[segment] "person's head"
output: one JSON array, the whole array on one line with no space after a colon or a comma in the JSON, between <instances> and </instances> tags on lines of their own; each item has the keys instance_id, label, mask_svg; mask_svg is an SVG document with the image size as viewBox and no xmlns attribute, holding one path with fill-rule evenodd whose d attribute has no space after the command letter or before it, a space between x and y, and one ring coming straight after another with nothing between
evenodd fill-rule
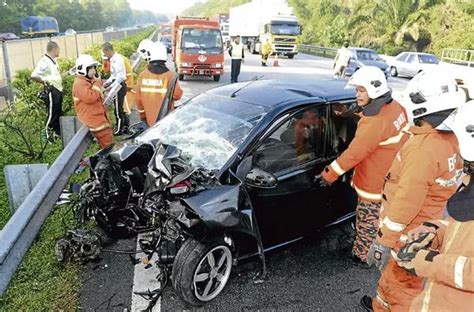
<instances>
[{"instance_id":1,"label":"person's head","mask_svg":"<svg viewBox=\"0 0 474 312\"><path fill-rule=\"evenodd\" d=\"M86 55L80 55L77 59L75 65L76 75L85 77L91 79L96 78L97 76L97 70L98 62L94 60L92 56L88 55L84 54Z\"/></svg>"},{"instance_id":2,"label":"person's head","mask_svg":"<svg viewBox=\"0 0 474 312\"><path fill-rule=\"evenodd\" d=\"M55 58L59 57L60 53L60 49L58 44L57 43L53 41L49 41L46 48L47 50L47 54L54 58Z\"/></svg>"},{"instance_id":3,"label":"person's head","mask_svg":"<svg viewBox=\"0 0 474 312\"><path fill-rule=\"evenodd\" d=\"M305 126L317 125L319 121L319 118L317 112L313 111L305 111L301 119L301 123Z\"/></svg>"},{"instance_id":4,"label":"person's head","mask_svg":"<svg viewBox=\"0 0 474 312\"><path fill-rule=\"evenodd\" d=\"M350 47L349 46L349 42L347 41L346 41L343 43L343 47L346 48Z\"/></svg>"},{"instance_id":5,"label":"person's head","mask_svg":"<svg viewBox=\"0 0 474 312\"><path fill-rule=\"evenodd\" d=\"M234 38L234 42L237 44L241 43L240 42L240 36L238 35Z\"/></svg>"},{"instance_id":6,"label":"person's head","mask_svg":"<svg viewBox=\"0 0 474 312\"><path fill-rule=\"evenodd\" d=\"M113 45L109 42L105 42L102 46L102 51L104 55L110 59L114 54L114 50Z\"/></svg>"},{"instance_id":7,"label":"person's head","mask_svg":"<svg viewBox=\"0 0 474 312\"><path fill-rule=\"evenodd\" d=\"M356 88L357 101L357 105L361 107L368 105L371 101L387 94L390 90L388 87L385 75L378 67L370 66L364 66L355 72L348 81L347 86L351 86Z\"/></svg>"},{"instance_id":8,"label":"person's head","mask_svg":"<svg viewBox=\"0 0 474 312\"><path fill-rule=\"evenodd\" d=\"M443 123L454 110L466 102L466 96L463 90L459 88L455 80L447 75L441 75L437 72L421 72L414 77L407 85L403 93L403 103L406 109L411 123L419 126L426 123L439 130L447 130Z\"/></svg>"}]
</instances>

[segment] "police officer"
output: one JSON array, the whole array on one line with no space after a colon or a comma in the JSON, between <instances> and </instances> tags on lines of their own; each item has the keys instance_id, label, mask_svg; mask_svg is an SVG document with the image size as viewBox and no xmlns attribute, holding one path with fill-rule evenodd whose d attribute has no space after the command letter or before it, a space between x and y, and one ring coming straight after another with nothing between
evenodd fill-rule
<instances>
[{"instance_id":1,"label":"police officer","mask_svg":"<svg viewBox=\"0 0 474 312\"><path fill-rule=\"evenodd\" d=\"M60 135L60 118L63 114L62 109L63 94L62 77L56 60L60 53L60 49L57 43L51 40L47 45L47 52L41 59L31 75L32 80L42 84L44 88L41 96L47 107L48 113L45 129L47 139L50 139L49 130L51 130L58 135Z\"/></svg>"},{"instance_id":2,"label":"police officer","mask_svg":"<svg viewBox=\"0 0 474 312\"><path fill-rule=\"evenodd\" d=\"M238 82L238 77L240 73L241 65L244 59L244 47L242 43L240 41L240 36L236 36L229 49L229 54L231 57L231 83L235 83Z\"/></svg>"}]
</instances>

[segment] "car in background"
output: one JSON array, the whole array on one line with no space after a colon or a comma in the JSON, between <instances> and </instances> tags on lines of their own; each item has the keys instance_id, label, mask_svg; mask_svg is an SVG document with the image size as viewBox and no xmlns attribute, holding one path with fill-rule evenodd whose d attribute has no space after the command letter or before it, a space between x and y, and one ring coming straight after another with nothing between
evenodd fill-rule
<instances>
[{"instance_id":1,"label":"car in background","mask_svg":"<svg viewBox=\"0 0 474 312\"><path fill-rule=\"evenodd\" d=\"M16 40L21 38L17 36L13 33L0 33L0 41Z\"/></svg>"},{"instance_id":2,"label":"car in background","mask_svg":"<svg viewBox=\"0 0 474 312\"><path fill-rule=\"evenodd\" d=\"M71 35L75 35L78 33L73 29L67 29L64 33L64 35L68 36Z\"/></svg>"},{"instance_id":3,"label":"car in background","mask_svg":"<svg viewBox=\"0 0 474 312\"><path fill-rule=\"evenodd\" d=\"M170 35L162 35L161 38L161 43L163 43L166 47L168 53L171 53L172 49L172 36Z\"/></svg>"},{"instance_id":4,"label":"car in background","mask_svg":"<svg viewBox=\"0 0 474 312\"><path fill-rule=\"evenodd\" d=\"M345 75L350 76L354 73L360 68L364 66L374 66L380 68L384 73L387 78L390 76L390 71L389 66L386 61L381 58L376 51L366 48L354 48L350 47L348 49L350 53L350 58L349 63L345 71Z\"/></svg>"},{"instance_id":5,"label":"car in background","mask_svg":"<svg viewBox=\"0 0 474 312\"><path fill-rule=\"evenodd\" d=\"M91 178L81 189L82 211L93 214L98 223L106 232L141 231L152 226L155 237L146 245L158 255L158 262L167 273L177 293L188 304L198 306L210 301L220 294L229 280L232 267L240 260L259 255L265 272L265 252L289 244L329 226L339 224L354 217L357 196L350 184L352 170L346 173L330 187L325 187L315 177L347 148L355 134L358 118L350 108L356 101L355 89L346 87L344 80L257 80L218 87L200 94L170 113L151 127L128 141L122 142L91 157Z\"/></svg>"},{"instance_id":6,"label":"car in background","mask_svg":"<svg viewBox=\"0 0 474 312\"><path fill-rule=\"evenodd\" d=\"M105 28L105 32L111 32L115 31L114 27L113 26L109 26Z\"/></svg>"},{"instance_id":7,"label":"car in background","mask_svg":"<svg viewBox=\"0 0 474 312\"><path fill-rule=\"evenodd\" d=\"M412 77L418 73L424 70L428 70L434 68L438 65L439 61L435 55L426 53L412 52L403 52L399 54L389 62L390 68L390 72L393 77L399 76Z\"/></svg>"}]
</instances>

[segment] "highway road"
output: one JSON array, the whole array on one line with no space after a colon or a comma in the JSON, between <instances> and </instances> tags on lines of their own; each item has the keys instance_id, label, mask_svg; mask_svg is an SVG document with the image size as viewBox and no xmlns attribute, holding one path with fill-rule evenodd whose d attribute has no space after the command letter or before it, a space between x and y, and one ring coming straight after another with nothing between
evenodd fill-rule
<instances>
[{"instance_id":1,"label":"highway road","mask_svg":"<svg viewBox=\"0 0 474 312\"><path fill-rule=\"evenodd\" d=\"M365 294L374 294L378 273L376 269L363 269L353 265L349 260L352 227L350 223L329 229L317 237L309 238L284 248L270 252L267 256L268 276L263 284L254 284L252 278L261 266L258 258L250 259L233 268L230 281L221 295L202 309L215 311L276 310L347 311L358 311L358 300ZM87 264L82 275L81 308L85 311L140 311L147 303L136 296L132 297L132 290L152 290L156 285L155 275L159 273L154 269L145 269L142 263L134 265L131 259L139 256L104 252L102 262ZM249 80L256 76L263 76L263 79L332 79L332 60L305 54L299 54L293 59L279 59L279 67L273 67L271 58L268 67L261 67L259 55L247 55L238 81ZM191 97L210 89L230 82L230 60L226 59L225 74L217 84L211 78L187 77L181 84L185 97ZM152 311L175 311L189 309L177 296L170 285L165 290L162 298ZM136 239L121 240L109 248L116 250L136 250ZM396 91L402 91L409 80L401 78L389 78L389 86Z\"/></svg>"}]
</instances>

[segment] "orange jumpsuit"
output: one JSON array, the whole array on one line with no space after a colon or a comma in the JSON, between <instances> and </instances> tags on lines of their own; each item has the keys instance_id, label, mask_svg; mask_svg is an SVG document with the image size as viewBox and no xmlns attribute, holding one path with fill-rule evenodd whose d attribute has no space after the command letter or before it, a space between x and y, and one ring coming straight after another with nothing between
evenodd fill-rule
<instances>
[{"instance_id":1,"label":"orange jumpsuit","mask_svg":"<svg viewBox=\"0 0 474 312\"><path fill-rule=\"evenodd\" d=\"M474 218L468 221L460 222L450 217L448 220L431 221L429 222L437 225L436 237L440 244L436 249L440 251L438 255L426 250L419 251L413 262L416 274L421 277L427 277L427 282L425 285L425 290L412 301L410 311L415 312L424 311L428 312L457 311L474 311ZM474 201L470 207L474 211Z\"/></svg>"},{"instance_id":2,"label":"orange jumpsuit","mask_svg":"<svg viewBox=\"0 0 474 312\"><path fill-rule=\"evenodd\" d=\"M393 101L383 105L378 114L371 116L362 115L358 123L355 136L347 149L321 173L325 180L332 183L348 171L354 168L352 184L359 197L356 213L356 238L354 242L352 253L366 263L368 251L376 236L384 178L397 153L408 138L407 129L408 131L407 117L404 109L398 102Z\"/></svg>"},{"instance_id":3,"label":"orange jumpsuit","mask_svg":"<svg viewBox=\"0 0 474 312\"><path fill-rule=\"evenodd\" d=\"M103 104L103 95L101 90L102 82L99 80L91 80L85 77L80 76L76 76L73 84L72 91L75 109L78 118L82 123L88 127L90 131L97 139L101 148L106 148L114 143L113 134L109 120L107 116L106 108Z\"/></svg>"},{"instance_id":4,"label":"orange jumpsuit","mask_svg":"<svg viewBox=\"0 0 474 312\"><path fill-rule=\"evenodd\" d=\"M154 125L162 106L163 100L168 88L169 84L173 77L173 73L169 71L162 74L155 74L151 72L146 68L139 76L136 87L136 94L135 99L137 107L141 120L146 121L149 127ZM183 92L177 81L173 96L173 100L179 100L182 96Z\"/></svg>"},{"instance_id":5,"label":"orange jumpsuit","mask_svg":"<svg viewBox=\"0 0 474 312\"><path fill-rule=\"evenodd\" d=\"M414 135L403 147L395 159L387 175L383 193L382 207L380 213L377 241L381 244L397 251L403 246L407 238L406 234L426 221L442 217L447 201L457 189L456 180L462 173L462 160L460 159L458 143L454 133L439 131L427 124L421 127L412 127L410 130ZM378 286L376 299L373 303L374 311L408 311L411 302L422 290L422 278L412 275L397 265L394 259L390 258L386 268L382 271Z\"/></svg>"}]
</instances>

